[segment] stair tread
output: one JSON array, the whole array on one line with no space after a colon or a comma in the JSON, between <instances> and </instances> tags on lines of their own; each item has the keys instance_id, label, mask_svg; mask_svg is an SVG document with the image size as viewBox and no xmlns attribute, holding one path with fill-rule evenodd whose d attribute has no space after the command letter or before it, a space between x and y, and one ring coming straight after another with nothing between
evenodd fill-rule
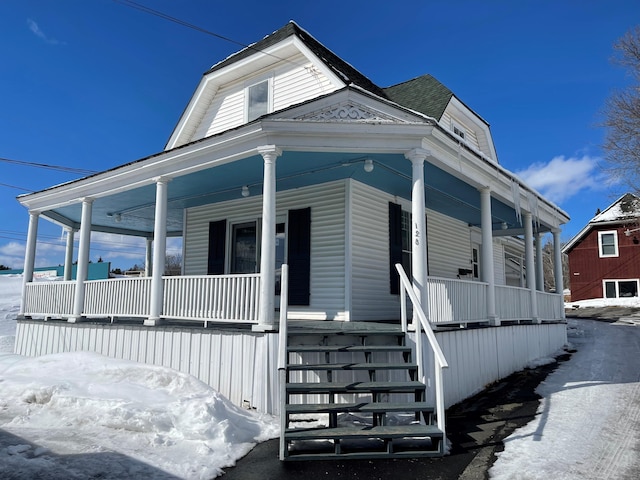
<instances>
[{"instance_id":1,"label":"stair tread","mask_svg":"<svg viewBox=\"0 0 640 480\"><path fill-rule=\"evenodd\" d=\"M408 392L419 390L423 390L426 388L424 384L418 381L384 382L311 382L287 383L286 387L287 393L309 393L332 392L343 392L350 393L379 391Z\"/></svg>"},{"instance_id":2,"label":"stair tread","mask_svg":"<svg viewBox=\"0 0 640 480\"><path fill-rule=\"evenodd\" d=\"M313 428L309 429L287 429L284 436L289 440L322 439L346 439L369 438L407 438L423 437L442 438L444 433L436 426L432 425L411 424L409 425L381 426L361 426Z\"/></svg>"},{"instance_id":3,"label":"stair tread","mask_svg":"<svg viewBox=\"0 0 640 480\"><path fill-rule=\"evenodd\" d=\"M288 404L285 407L287 413L319 413L342 412L372 412L376 413L383 412L412 412L416 411L427 412L434 412L434 407L426 402L360 402L358 403L337 403L329 404L325 403L307 404Z\"/></svg>"},{"instance_id":4,"label":"stair tread","mask_svg":"<svg viewBox=\"0 0 640 480\"><path fill-rule=\"evenodd\" d=\"M390 336L401 337L405 335L402 331L396 330L367 330L363 329L349 330L333 330L311 329L290 329L288 331L288 336L296 336L300 335L311 336L315 335L322 336Z\"/></svg>"},{"instance_id":5,"label":"stair tread","mask_svg":"<svg viewBox=\"0 0 640 480\"><path fill-rule=\"evenodd\" d=\"M417 365L412 363L381 363L377 362L365 363L348 363L317 364L291 364L287 365L288 369L293 370L385 370L383 369L394 370L404 369L411 370L417 370Z\"/></svg>"},{"instance_id":6,"label":"stair tread","mask_svg":"<svg viewBox=\"0 0 640 480\"><path fill-rule=\"evenodd\" d=\"M370 352L379 351L390 352L394 351L401 352L411 352L411 347L400 345L289 345L286 350L293 353L298 352Z\"/></svg>"},{"instance_id":7,"label":"stair tread","mask_svg":"<svg viewBox=\"0 0 640 480\"><path fill-rule=\"evenodd\" d=\"M325 452L289 452L285 459L287 461L299 461L341 459L341 460L354 459L385 459L402 458L406 459L411 458L440 457L444 454L437 450L428 449L426 450L414 450L395 452L391 453L375 451L375 452L362 451L348 452L338 454Z\"/></svg>"}]
</instances>

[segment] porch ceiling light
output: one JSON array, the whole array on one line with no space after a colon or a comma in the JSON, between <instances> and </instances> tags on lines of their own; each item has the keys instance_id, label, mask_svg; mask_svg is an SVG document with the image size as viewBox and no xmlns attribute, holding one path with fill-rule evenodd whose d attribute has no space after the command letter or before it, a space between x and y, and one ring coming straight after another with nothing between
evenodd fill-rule
<instances>
[{"instance_id":1,"label":"porch ceiling light","mask_svg":"<svg viewBox=\"0 0 640 480\"><path fill-rule=\"evenodd\" d=\"M501 228L502 230L506 230L508 229L508 225L507 222L502 222L501 224Z\"/></svg>"},{"instance_id":2,"label":"porch ceiling light","mask_svg":"<svg viewBox=\"0 0 640 480\"><path fill-rule=\"evenodd\" d=\"M247 197L250 196L250 191L248 186L246 185L245 185L242 187L241 194L243 197Z\"/></svg>"},{"instance_id":3,"label":"porch ceiling light","mask_svg":"<svg viewBox=\"0 0 640 480\"><path fill-rule=\"evenodd\" d=\"M364 162L364 171L368 173L372 172L374 168L373 160L371 159L366 159Z\"/></svg>"}]
</instances>

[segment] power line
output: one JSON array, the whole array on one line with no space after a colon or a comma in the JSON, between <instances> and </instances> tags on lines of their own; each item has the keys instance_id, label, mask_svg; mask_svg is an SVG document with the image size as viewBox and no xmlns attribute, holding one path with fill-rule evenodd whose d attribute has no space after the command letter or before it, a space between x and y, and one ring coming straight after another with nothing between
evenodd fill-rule
<instances>
[{"instance_id":1,"label":"power line","mask_svg":"<svg viewBox=\"0 0 640 480\"><path fill-rule=\"evenodd\" d=\"M116 3L119 3L123 5L166 20L211 36L256 52L262 53L278 60L290 63L295 65L304 67L304 66L285 58L283 58L260 49L250 44L246 44L190 23L162 12L146 6L131 0L112 0Z\"/></svg>"},{"instance_id":2,"label":"power line","mask_svg":"<svg viewBox=\"0 0 640 480\"><path fill-rule=\"evenodd\" d=\"M89 175L97 173L97 171L79 168L61 166L57 165L48 164L24 161L11 159L0 157L0 162L24 166L47 169L52 170L85 175Z\"/></svg>"},{"instance_id":3,"label":"power line","mask_svg":"<svg viewBox=\"0 0 640 480\"><path fill-rule=\"evenodd\" d=\"M11 188L27 192L34 192L34 190L21 187L4 183L0 183L0 186Z\"/></svg>"}]
</instances>

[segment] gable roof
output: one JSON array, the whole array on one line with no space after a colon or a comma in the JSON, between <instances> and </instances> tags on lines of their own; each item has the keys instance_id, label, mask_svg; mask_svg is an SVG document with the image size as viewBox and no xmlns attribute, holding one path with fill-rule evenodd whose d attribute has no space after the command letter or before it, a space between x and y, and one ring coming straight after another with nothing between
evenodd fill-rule
<instances>
[{"instance_id":1,"label":"gable roof","mask_svg":"<svg viewBox=\"0 0 640 480\"><path fill-rule=\"evenodd\" d=\"M640 216L640 198L630 193L626 193L603 211L595 215L584 228L565 245L563 249L563 253L568 253L592 230L601 226L606 226L630 223L638 220Z\"/></svg>"},{"instance_id":2,"label":"gable roof","mask_svg":"<svg viewBox=\"0 0 640 480\"><path fill-rule=\"evenodd\" d=\"M230 56L224 60L216 64L203 75L207 75L263 50L291 36L296 36L338 76L347 84L353 84L379 96L386 98L384 91L364 75L348 63L343 60L319 42L313 36L303 29L292 20L284 26L261 40Z\"/></svg>"}]
</instances>

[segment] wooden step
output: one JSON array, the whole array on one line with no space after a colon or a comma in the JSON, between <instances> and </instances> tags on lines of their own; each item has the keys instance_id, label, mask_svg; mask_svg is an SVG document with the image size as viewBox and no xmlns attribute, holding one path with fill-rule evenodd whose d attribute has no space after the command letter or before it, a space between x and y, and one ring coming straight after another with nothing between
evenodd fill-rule
<instances>
[{"instance_id":1,"label":"wooden step","mask_svg":"<svg viewBox=\"0 0 640 480\"><path fill-rule=\"evenodd\" d=\"M351 439L360 439L377 438L384 439L407 438L423 438L442 439L443 433L434 425L410 424L412 425L390 426L362 426L327 428L313 428L287 429L285 433L287 440Z\"/></svg>"},{"instance_id":2,"label":"wooden step","mask_svg":"<svg viewBox=\"0 0 640 480\"><path fill-rule=\"evenodd\" d=\"M289 345L287 348L288 353L322 352L328 353L339 352L390 352L411 353L411 347L399 345Z\"/></svg>"},{"instance_id":3,"label":"wooden step","mask_svg":"<svg viewBox=\"0 0 640 480\"><path fill-rule=\"evenodd\" d=\"M370 413L403 412L416 412L433 413L434 409L431 405L425 402L408 402L404 403L388 402L361 402L357 403L328 403L306 404L289 404L285 406L287 414L325 413L357 412Z\"/></svg>"},{"instance_id":4,"label":"wooden step","mask_svg":"<svg viewBox=\"0 0 640 480\"><path fill-rule=\"evenodd\" d=\"M286 390L287 394L326 393L363 393L374 392L401 393L423 391L425 390L425 385L417 381L405 381L403 382L314 382L286 383Z\"/></svg>"},{"instance_id":5,"label":"wooden step","mask_svg":"<svg viewBox=\"0 0 640 480\"><path fill-rule=\"evenodd\" d=\"M346 363L324 364L290 364L286 366L290 370L295 370L299 371L304 370L316 370L320 371L333 370L405 370L412 372L417 371L417 364L402 363L398 364L390 363L372 363Z\"/></svg>"}]
</instances>

